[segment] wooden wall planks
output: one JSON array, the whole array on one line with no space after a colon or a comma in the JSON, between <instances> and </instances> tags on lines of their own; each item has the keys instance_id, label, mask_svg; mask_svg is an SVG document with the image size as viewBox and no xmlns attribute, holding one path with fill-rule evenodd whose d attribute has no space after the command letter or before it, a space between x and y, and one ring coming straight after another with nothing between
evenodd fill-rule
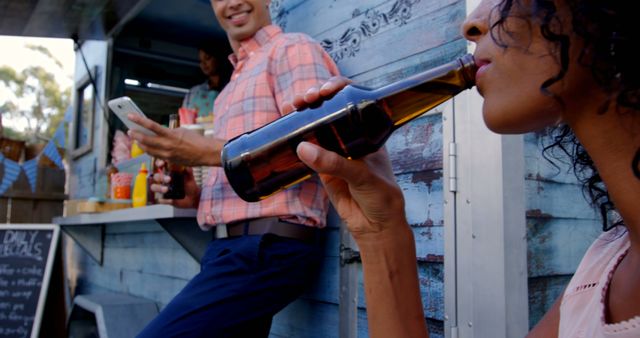
<instances>
[{"instance_id":1,"label":"wooden wall planks","mask_svg":"<svg viewBox=\"0 0 640 338\"><path fill-rule=\"evenodd\" d=\"M305 32L321 43L337 63L343 74L366 86L378 87L436 66L461 55L466 51L466 43L460 38L459 25L465 14L465 2L452 0L432 1L421 0L377 1L354 1L274 0L271 5L277 21L286 31ZM435 113L418 119L394 133L386 144L398 182L405 196L407 217L414 230L419 261L419 269L425 314L433 328L433 336L442 336L442 324L444 309L443 266L444 253L443 228L442 155L442 114ZM298 316L308 315L308 310L289 311L303 306L297 303L288 308L274 320L273 337L290 335L315 337L316 332L326 333L324 325L332 326L332 319L309 322L298 320ZM366 329L366 313L360 310L358 327L360 336L368 336ZM366 305L360 280L359 304L363 310ZM322 310L337 312L337 308ZM336 336L336 331L332 333L324 336ZM325 297L324 302L331 301ZM283 327L288 330L276 329ZM325 272L324 276L332 274Z\"/></svg>"},{"instance_id":2,"label":"wooden wall planks","mask_svg":"<svg viewBox=\"0 0 640 338\"><path fill-rule=\"evenodd\" d=\"M593 220L560 219L556 218L538 218L528 217L527 221L528 235L528 268L529 278L563 275L569 275L574 273L582 257L594 239L600 234L601 230Z\"/></svg>"},{"instance_id":3,"label":"wooden wall planks","mask_svg":"<svg viewBox=\"0 0 640 338\"><path fill-rule=\"evenodd\" d=\"M552 143L546 132L525 134L525 178L527 221L527 248L529 283L529 315L531 328L538 322L560 294L576 269L583 255L592 242L601 232L601 226L597 212L589 205L573 173L567 156L556 152L551 164L542 154L542 149Z\"/></svg>"}]
</instances>

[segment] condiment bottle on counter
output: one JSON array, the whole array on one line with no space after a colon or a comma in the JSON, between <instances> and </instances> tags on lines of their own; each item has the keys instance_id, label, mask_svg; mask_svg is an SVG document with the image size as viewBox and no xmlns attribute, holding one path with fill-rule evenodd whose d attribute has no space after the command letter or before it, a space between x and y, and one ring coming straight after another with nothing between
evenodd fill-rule
<instances>
[{"instance_id":1,"label":"condiment bottle on counter","mask_svg":"<svg viewBox=\"0 0 640 338\"><path fill-rule=\"evenodd\" d=\"M151 161L151 169L147 177L147 205L151 205L156 204L157 200L156 199L156 193L151 190L151 185L155 183L154 180L154 175L158 170L156 164L156 158L152 156Z\"/></svg>"},{"instance_id":2,"label":"condiment bottle on counter","mask_svg":"<svg viewBox=\"0 0 640 338\"><path fill-rule=\"evenodd\" d=\"M112 164L109 164L106 169L105 172L107 182L106 193L105 198L108 199L114 198L114 196L112 196L112 174L118 173L118 170L116 166Z\"/></svg>"},{"instance_id":3,"label":"condiment bottle on counter","mask_svg":"<svg viewBox=\"0 0 640 338\"><path fill-rule=\"evenodd\" d=\"M185 198L184 181L185 171L185 167L181 165L169 162L167 162L166 167L171 178L171 180L167 186L168 189L164 196L165 199L181 199ZM180 127L179 122L177 114L171 114L169 122L169 129L175 129Z\"/></svg>"},{"instance_id":4,"label":"condiment bottle on counter","mask_svg":"<svg viewBox=\"0 0 640 338\"><path fill-rule=\"evenodd\" d=\"M130 154L131 158L135 158L143 154L144 154L144 152L139 146L137 142L138 141L133 141L132 144Z\"/></svg>"},{"instance_id":5,"label":"condiment bottle on counter","mask_svg":"<svg viewBox=\"0 0 640 338\"><path fill-rule=\"evenodd\" d=\"M134 208L138 207L142 207L146 206L147 202L147 193L148 195L147 186L147 181L148 171L146 167L145 163L142 163L139 171L135 178L132 196L132 205Z\"/></svg>"}]
</instances>

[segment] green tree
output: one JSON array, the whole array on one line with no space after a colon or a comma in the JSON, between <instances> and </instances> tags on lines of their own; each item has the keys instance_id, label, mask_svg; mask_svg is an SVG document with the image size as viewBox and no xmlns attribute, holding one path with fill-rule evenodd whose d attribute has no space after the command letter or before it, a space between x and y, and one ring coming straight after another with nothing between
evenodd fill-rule
<instances>
[{"instance_id":1,"label":"green tree","mask_svg":"<svg viewBox=\"0 0 640 338\"><path fill-rule=\"evenodd\" d=\"M31 66L18 73L13 68L6 66L0 66L0 85L4 85L9 91L13 93L10 97L0 98L0 113L4 117L21 118L26 121L27 126L21 137L17 137L26 140L34 140L40 138L51 138L59 122L63 119L65 111L70 102L71 88L61 88L54 75L41 66ZM60 67L61 63L45 47L29 45L28 48L49 57ZM16 138L16 131L8 126L5 121L3 130L7 137Z\"/></svg>"}]
</instances>

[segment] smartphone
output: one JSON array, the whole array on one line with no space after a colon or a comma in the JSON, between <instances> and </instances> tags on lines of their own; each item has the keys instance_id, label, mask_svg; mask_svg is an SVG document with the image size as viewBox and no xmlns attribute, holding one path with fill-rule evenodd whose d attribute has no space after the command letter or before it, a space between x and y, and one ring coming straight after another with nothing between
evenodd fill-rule
<instances>
[{"instance_id":1,"label":"smartphone","mask_svg":"<svg viewBox=\"0 0 640 338\"><path fill-rule=\"evenodd\" d=\"M129 129L140 131L145 134L155 136L153 135L157 135L152 131L146 128L135 123L128 119L128 114L132 113L138 115L142 117L146 117L142 111L133 101L133 100L126 96L121 97L117 98L108 101L108 105L110 108L120 119Z\"/></svg>"}]
</instances>

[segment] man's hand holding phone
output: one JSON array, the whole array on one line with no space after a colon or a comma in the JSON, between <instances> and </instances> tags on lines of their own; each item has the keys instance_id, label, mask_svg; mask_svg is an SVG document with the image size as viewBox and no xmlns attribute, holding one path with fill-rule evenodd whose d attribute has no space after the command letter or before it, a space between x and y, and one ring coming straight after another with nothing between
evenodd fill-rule
<instances>
[{"instance_id":1,"label":"man's hand holding phone","mask_svg":"<svg viewBox=\"0 0 640 338\"><path fill-rule=\"evenodd\" d=\"M171 129L164 127L157 123L147 118L132 113L127 116L131 121L154 133L154 135L150 135L135 129L130 129L128 133L131 138L138 142L141 149L152 156L166 160L170 162L187 166L200 166L204 165L211 166L215 165L213 153L209 153L209 144L215 140L202 136L195 132L183 128ZM219 166L219 154L216 159Z\"/></svg>"},{"instance_id":2,"label":"man's hand holding phone","mask_svg":"<svg viewBox=\"0 0 640 338\"><path fill-rule=\"evenodd\" d=\"M150 135L156 135L152 131L136 123L129 118L130 114L132 114L146 118L145 114L142 111L129 97L125 96L113 99L108 102L108 105L114 113L125 125L129 130L137 130L145 134Z\"/></svg>"}]
</instances>

